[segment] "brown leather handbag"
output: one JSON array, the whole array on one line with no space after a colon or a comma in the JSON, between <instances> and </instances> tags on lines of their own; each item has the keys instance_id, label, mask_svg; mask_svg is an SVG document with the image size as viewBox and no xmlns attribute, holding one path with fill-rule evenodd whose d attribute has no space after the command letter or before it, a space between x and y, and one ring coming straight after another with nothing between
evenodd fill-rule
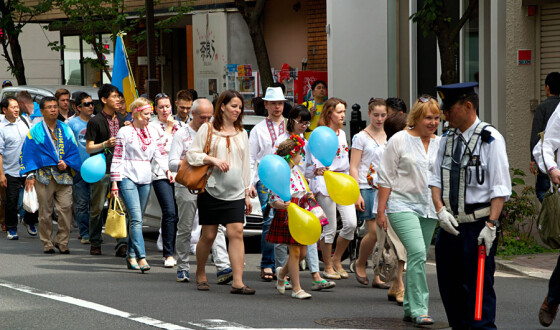
<instances>
[{"instance_id":1,"label":"brown leather handbag","mask_svg":"<svg viewBox=\"0 0 560 330\"><path fill-rule=\"evenodd\" d=\"M192 166L187 161L187 156L181 161L175 180L175 181L187 187L190 192L194 194L200 194L204 192L207 181L212 172L213 166L207 164L200 166ZM213 129L211 124L209 124L206 143L203 151L208 155L210 154L210 149Z\"/></svg>"}]
</instances>

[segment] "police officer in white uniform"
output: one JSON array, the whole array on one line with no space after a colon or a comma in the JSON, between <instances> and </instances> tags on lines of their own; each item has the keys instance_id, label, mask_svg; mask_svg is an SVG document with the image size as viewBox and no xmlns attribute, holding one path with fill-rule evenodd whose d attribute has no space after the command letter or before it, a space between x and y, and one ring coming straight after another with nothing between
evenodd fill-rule
<instances>
[{"instance_id":1,"label":"police officer in white uniform","mask_svg":"<svg viewBox=\"0 0 560 330\"><path fill-rule=\"evenodd\" d=\"M454 329L495 329L496 296L493 288L495 264L494 257L496 250L495 238L500 216L504 203L511 195L511 181L504 137L496 129L480 120L477 115L478 97L475 91L476 82L437 86L438 93L443 102L442 109L450 128L442 137L430 184L434 203L440 223L440 228L436 241L436 265L440 292L450 326ZM478 251L481 244L486 250L482 313L482 320L474 321L477 277Z\"/></svg>"}]
</instances>

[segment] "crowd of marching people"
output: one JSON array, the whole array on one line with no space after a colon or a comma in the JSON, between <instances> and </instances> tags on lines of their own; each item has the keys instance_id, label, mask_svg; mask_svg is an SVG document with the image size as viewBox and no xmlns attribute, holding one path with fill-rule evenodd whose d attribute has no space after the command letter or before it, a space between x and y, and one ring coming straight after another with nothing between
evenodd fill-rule
<instances>
[{"instance_id":1,"label":"crowd of marching people","mask_svg":"<svg viewBox=\"0 0 560 330\"><path fill-rule=\"evenodd\" d=\"M174 98L175 116L171 97L161 92L152 100L140 96L126 108L122 93L114 86L106 83L97 92L101 106L95 114L92 95L58 90L55 96L39 100L40 119L33 118L26 91L0 102L4 117L0 123L0 185L6 193L2 196L5 217L4 226L9 240L18 239L19 192L35 190L39 204L37 212L22 211L21 218L30 236L39 235L45 253L70 253L68 246L73 216L76 220L81 243L90 245L90 255L102 255L103 206L109 198L120 198L128 216L128 236L115 241L115 255L126 258L126 268L144 273L150 270L142 232L143 216L152 188L163 213L160 230L164 267L176 268L178 282L196 281L196 290L212 290L205 266L210 253L216 266L217 284L231 284L231 294L251 295L256 293L243 279L244 263L243 224L252 209L251 198L258 197L263 211L260 278L273 284L280 295L291 289L293 299L311 299L300 280L300 263L304 260L312 276L311 291L333 289L338 280L350 278L342 263L343 255L361 223L366 233L361 240L354 274L358 283L387 290L388 300L403 306L403 320L420 325L434 324L428 308L429 293L425 270L427 251L439 221L436 245L438 284L448 320L453 329L495 328L496 297L493 288L495 238L502 206L512 192L504 138L498 131L478 118L477 83L437 86L442 105L433 96L423 95L412 104L409 112L401 98L371 98L367 111L369 125L351 138L343 130L347 108L346 100L327 96L327 83L316 80L311 87L312 99L285 112L286 99L280 87L269 87L262 99L266 117L248 133L243 127L244 97L234 89L222 92L214 104L188 90L180 90ZM289 203L322 211L322 230L318 241L303 245L290 233ZM290 170L290 200L285 200L264 184L258 169L263 158L274 153L287 162ZM328 192L325 176L329 172L349 174L359 185L359 195L354 205L340 205ZM319 127L330 128L337 136L338 148L332 163L326 166L309 149L310 134ZM174 180L179 169L184 166L209 166L207 181L202 191L194 192ZM365 271L375 249L382 250L387 243L394 254L392 277L381 276L377 270L371 279ZM105 174L99 181L87 183L80 173L82 163L91 156L104 155ZM486 253L482 315L475 320L476 267L480 247ZM196 272L191 275L189 254L196 254ZM446 133L438 135L441 119L450 123ZM190 250L192 235L200 235L195 251ZM58 219L57 233L53 233L53 213ZM320 270L319 247L324 269Z\"/></svg>"}]
</instances>

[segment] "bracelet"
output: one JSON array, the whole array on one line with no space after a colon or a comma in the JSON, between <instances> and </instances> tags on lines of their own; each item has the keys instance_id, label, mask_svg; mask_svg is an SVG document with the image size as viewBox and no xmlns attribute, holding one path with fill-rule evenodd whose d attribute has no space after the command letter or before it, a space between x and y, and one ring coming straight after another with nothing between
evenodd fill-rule
<instances>
[{"instance_id":1,"label":"bracelet","mask_svg":"<svg viewBox=\"0 0 560 330\"><path fill-rule=\"evenodd\" d=\"M116 188L111 188L111 191L117 191L120 189Z\"/></svg>"},{"instance_id":2,"label":"bracelet","mask_svg":"<svg viewBox=\"0 0 560 330\"><path fill-rule=\"evenodd\" d=\"M102 145L103 149L105 149L105 142L103 142Z\"/></svg>"}]
</instances>

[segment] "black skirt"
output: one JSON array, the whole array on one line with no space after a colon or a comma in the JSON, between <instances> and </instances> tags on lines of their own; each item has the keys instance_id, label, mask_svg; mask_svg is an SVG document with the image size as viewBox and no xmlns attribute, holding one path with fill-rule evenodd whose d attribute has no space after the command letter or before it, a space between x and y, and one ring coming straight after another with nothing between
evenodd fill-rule
<instances>
[{"instance_id":1,"label":"black skirt","mask_svg":"<svg viewBox=\"0 0 560 330\"><path fill-rule=\"evenodd\" d=\"M199 225L215 225L233 223L244 223L245 199L241 199L232 201L228 201L217 199L212 196L205 191L205 192L199 195L198 194L197 203L199 218Z\"/></svg>"}]
</instances>

